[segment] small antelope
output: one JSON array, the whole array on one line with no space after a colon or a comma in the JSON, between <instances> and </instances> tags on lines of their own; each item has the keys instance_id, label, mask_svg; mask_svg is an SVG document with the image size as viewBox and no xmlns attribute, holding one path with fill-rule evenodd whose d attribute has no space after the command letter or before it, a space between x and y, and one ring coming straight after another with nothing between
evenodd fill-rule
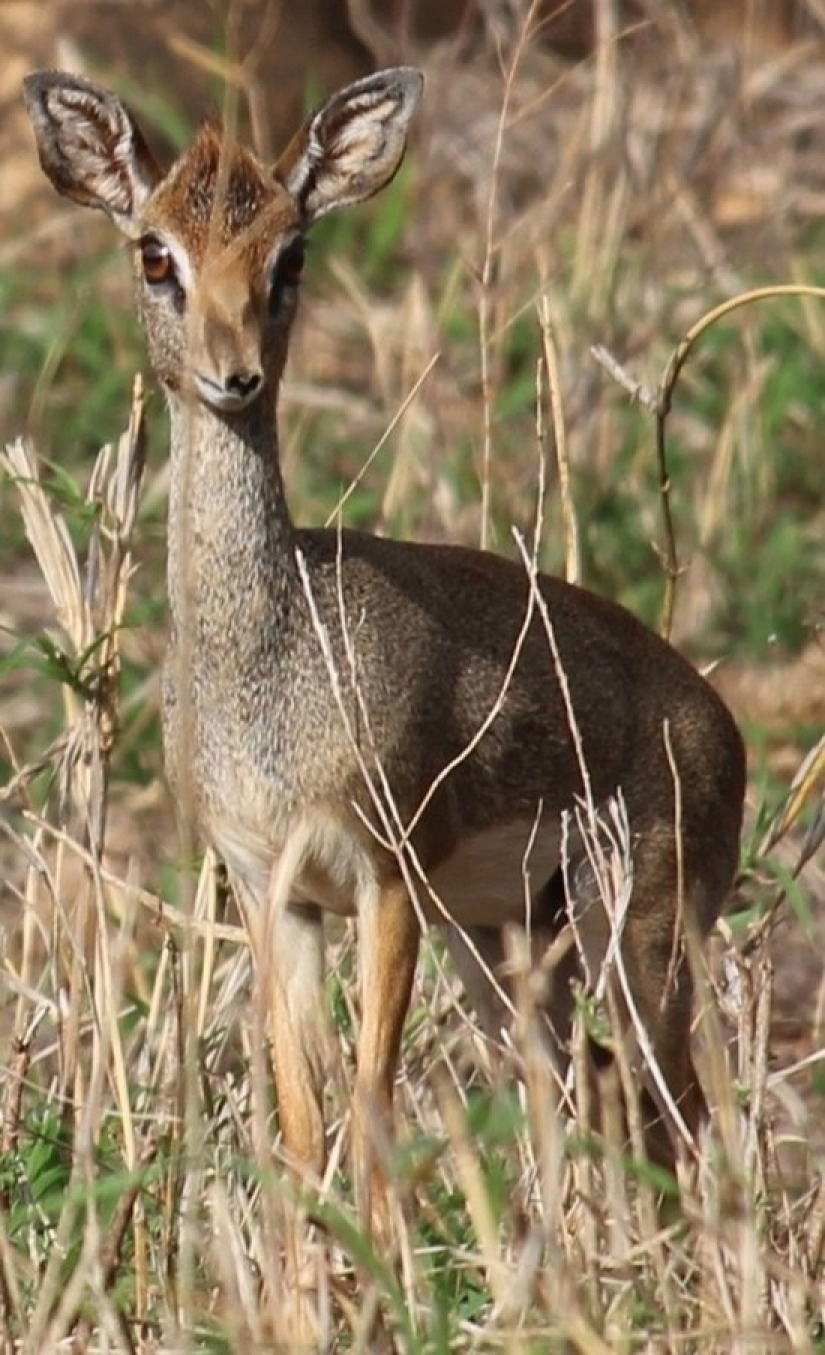
<instances>
[{"instance_id":1,"label":"small antelope","mask_svg":"<svg viewBox=\"0 0 825 1355\"><path fill-rule=\"evenodd\" d=\"M621 933L621 954L634 1009L684 1123L695 1131L706 1108L690 1054L691 976L683 942L688 925L704 936L720 911L736 867L744 794L744 752L733 718L705 680L665 642L613 602L496 555L462 547L391 541L356 532L296 528L279 467L277 404L297 302L306 233L325 212L369 198L392 180L424 81L416 70L399 67L364 78L334 95L308 120L275 163L266 165L209 121L167 172L158 167L130 113L116 97L77 75L45 70L27 76L24 92L44 171L61 194L107 212L131 243L139 313L171 416L172 469L168 537L171 638L163 685L165 755L170 782L226 865L255 942L256 972L267 988L283 1144L295 1167L319 1177L324 1165L323 914L358 918L361 1009L353 1124L353 1155L360 1198L378 1236L387 1225L389 1204L379 1145L390 1133L394 1081L424 920L443 924L479 1014L499 1020L490 972L501 971L503 928L527 924L539 950L571 915L583 939L548 999L549 1044L562 1049L569 1026L573 969L594 973L588 951L594 876L574 813L585 798L600 812L621 794L628 821L633 875ZM665 1102L654 1087L645 1093L648 1152L660 1162L674 1161Z\"/></svg>"}]
</instances>

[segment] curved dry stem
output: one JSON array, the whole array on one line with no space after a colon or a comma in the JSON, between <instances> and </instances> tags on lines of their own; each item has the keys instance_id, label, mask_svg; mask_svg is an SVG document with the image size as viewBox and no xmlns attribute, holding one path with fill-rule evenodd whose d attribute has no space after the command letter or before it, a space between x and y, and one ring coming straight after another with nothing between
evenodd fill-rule
<instances>
[{"instance_id":1,"label":"curved dry stem","mask_svg":"<svg viewBox=\"0 0 825 1355\"><path fill-rule=\"evenodd\" d=\"M675 605L676 582L681 573L670 501L671 483L667 463L666 422L672 406L673 394L681 372L694 346L714 324L746 305L779 297L808 297L825 299L825 288L807 284L777 284L743 292L719 304L703 314L687 332L672 352L658 386L655 406L657 463L659 478L659 492L666 542L662 557L667 578L659 631L666 639L670 639Z\"/></svg>"}]
</instances>

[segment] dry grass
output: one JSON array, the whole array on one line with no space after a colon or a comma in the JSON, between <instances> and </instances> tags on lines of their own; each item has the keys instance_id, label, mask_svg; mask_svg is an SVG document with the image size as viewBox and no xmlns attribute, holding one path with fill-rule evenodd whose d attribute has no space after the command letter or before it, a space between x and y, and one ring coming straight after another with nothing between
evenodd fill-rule
<instances>
[{"instance_id":1,"label":"dry grass","mask_svg":"<svg viewBox=\"0 0 825 1355\"><path fill-rule=\"evenodd\" d=\"M338 1067L329 1087L330 1165L325 1181L299 1199L281 1168L267 1050L247 1006L247 947L212 856L165 887L122 853L124 811L138 817L143 791L124 796L113 757L125 713L120 678L134 568L143 450L139 401L128 432L97 464L81 496L90 507L78 547L25 444L7 451L5 463L49 599L38 712L56 721L32 758L16 763L4 796L5 859L14 903L3 963L8 1054L0 1066L0 1351L277 1350L286 1306L281 1240L291 1211L306 1207L314 1220L319 1319L333 1349L375 1350L375 1310L404 1352L821 1351L825 1346L825 1201L819 1068L825 1023L821 843L825 740L807 730L770 815L757 794L734 918L719 927L709 973L698 956L697 1041L715 1124L701 1144L685 1144L680 1200L657 1209L660 1181L625 1142L616 1089L606 1088L602 1136L594 1136L584 1064L588 1033L610 1042L610 1007L622 973L615 964L599 1000L581 997L570 1086L556 1087L541 1053L535 1012L540 983L513 937L516 1019L510 1045L493 1049L477 1029L434 945L421 966L397 1096L403 1141L392 1162L399 1205L399 1270L372 1250L355 1217L345 1167L357 1008L351 933L337 934L330 948ZM814 123L822 72L804 51L737 73L728 54L647 72L632 85L609 32L613 6L600 4L604 37L594 66L567 72L520 36L502 53L503 79L434 65L416 183L420 206L408 228L409 273L392 294L337 263L334 302L310 307L292 366L306 384L293 386L288 461L307 516L321 518L362 470L362 454L399 409L388 488L372 519L398 530L507 544L511 522L533 540L538 483L548 478L542 558L576 569L588 536L582 487L610 477L625 434L626 394L588 355L602 342L637 379L655 385L678 335L740 282L738 240L770 240L795 277L788 215L775 222L766 206L779 192L800 218L820 209L823 173L804 133ZM769 374L756 313L749 318L717 426L689 398L702 384L701 355L689 362L667 428L669 445L689 448L693 461L676 483L676 545L691 567L677 587L677 633L701 643L715 601L709 566L741 514L769 503L777 482L757 421ZM652 428L624 465L644 537L660 539ZM626 853L618 809L600 869L607 902L621 901ZM812 301L794 313L801 344L821 359L825 337L820 307ZM534 342L524 368L513 358L512 337L527 316ZM619 1045L615 1073L633 1110L635 1071ZM449 342L456 316L473 317L471 342ZM313 448L335 423L323 466L313 479ZM506 399L526 369L528 393L514 411ZM783 1039L775 1007L797 1024Z\"/></svg>"},{"instance_id":2,"label":"dry grass","mask_svg":"<svg viewBox=\"0 0 825 1355\"><path fill-rule=\"evenodd\" d=\"M87 500L98 507L85 569L78 561L63 524L37 482L37 464L22 444L8 453L29 534L61 622L71 671L63 733L39 763L20 770L5 794L23 806L15 841L25 861L22 950L5 961L15 998L12 1049L3 1090L3 1223L0 1235L0 1293L9 1350L102 1349L272 1349L279 1338L285 1301L280 1240L294 1191L279 1169L266 1053L244 1016L245 939L238 929L221 921L220 878L208 856L186 913L163 904L106 863L107 768L117 725L118 636L132 560L131 537L143 463L138 403L129 432L95 467ZM322 1319L333 1332L351 1330L354 1349L372 1349L369 1316L380 1303L404 1350L818 1350L825 1218L817 1108L794 1091L800 1068L770 1070L772 984L768 938L785 890L776 890L771 906L738 940L723 930L717 984L703 976L698 1024L706 1077L716 1109L714 1134L686 1148L681 1205L668 1225L656 1207L659 1179L628 1155L620 1113L607 1111L599 1147L593 1137L587 1077L558 1089L542 1054L536 1007L540 993L515 937L513 947L517 1016L512 1045L493 1053L459 1009L450 976L432 962L421 979L399 1093L401 1118L410 1127L394 1165L400 1206L401 1280L360 1233L342 1176L356 1013L349 936L337 942L332 990L338 1018L339 1073L329 1094L333 1125L330 1172L310 1204L320 1224L316 1260ZM787 807L766 832L755 861L766 872L821 777L822 743L801 770ZM627 887L626 844L618 812L597 861L607 901L620 900ZM609 1039L610 983L598 1003L583 1002L574 1038L574 1066L582 1074L587 1030ZM57 774L47 805L32 792L44 764ZM635 1075L618 1045L618 1075L632 1106ZM796 874L817 844L811 833L784 875ZM373 1289L352 1290L352 1263L373 1279Z\"/></svg>"}]
</instances>

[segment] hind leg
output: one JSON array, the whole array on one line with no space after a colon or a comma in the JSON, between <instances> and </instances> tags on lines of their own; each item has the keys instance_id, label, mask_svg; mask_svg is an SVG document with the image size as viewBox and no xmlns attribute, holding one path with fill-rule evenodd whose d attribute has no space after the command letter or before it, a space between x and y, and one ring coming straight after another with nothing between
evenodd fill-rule
<instances>
[{"instance_id":1,"label":"hind leg","mask_svg":"<svg viewBox=\"0 0 825 1355\"><path fill-rule=\"evenodd\" d=\"M669 1170L675 1169L678 1138L694 1137L708 1111L691 1054L692 997L693 989L688 940L699 939L711 926L725 893L719 881L708 881L703 860L677 860L673 830L655 824L636 836L633 858L632 893L620 917L605 892L610 883L583 857L571 873L574 892L569 909L574 925L587 987L593 992L603 988L605 980L614 998L618 1025L613 1037L625 1040L627 1056L639 1078L639 1103L648 1157ZM603 1072L614 1060L605 1050L591 1044L593 1072ZM613 957L606 975L603 968L607 954ZM615 955L615 939L620 941L619 954Z\"/></svg>"},{"instance_id":2,"label":"hind leg","mask_svg":"<svg viewBox=\"0 0 825 1355\"><path fill-rule=\"evenodd\" d=\"M452 927L446 930L445 937L451 957L464 987L469 1002L475 1010L482 1029L489 1039L500 1043L503 1031L512 1027L515 1003L514 985L507 971L507 948L503 932L499 929L475 927L464 930ZM551 1053L557 1072L563 1077L567 1067L572 1016L572 982L580 975L575 948L571 943L545 973L546 997L539 1008L543 1023L542 1037ZM557 936L557 929L540 928L532 932L530 942L531 966L545 965L546 956Z\"/></svg>"},{"instance_id":3,"label":"hind leg","mask_svg":"<svg viewBox=\"0 0 825 1355\"><path fill-rule=\"evenodd\" d=\"M707 1105L695 1067L691 1047L692 1007L693 986L689 960L683 939L674 942L651 932L648 918L642 915L628 917L622 944L622 955L635 1013L627 1013L628 1027L642 1026L656 1066L644 1070L644 1084L640 1097L644 1122L646 1151L652 1161L670 1170L675 1169L677 1144L685 1129L694 1137L708 1114ZM662 1094L661 1081L665 1084L667 1095Z\"/></svg>"},{"instance_id":4,"label":"hind leg","mask_svg":"<svg viewBox=\"0 0 825 1355\"><path fill-rule=\"evenodd\" d=\"M503 974L505 955L502 933L497 929L476 927L464 928L448 926L444 933L448 951L463 986L468 1003L473 1007L484 1034L494 1042L500 1041L502 1032L511 1025L506 981Z\"/></svg>"},{"instance_id":5,"label":"hind leg","mask_svg":"<svg viewBox=\"0 0 825 1355\"><path fill-rule=\"evenodd\" d=\"M621 962L625 974L611 976L622 1023L631 1038L631 1048L641 1049L642 1056L632 1055L639 1065L643 1083L640 1098L644 1124L646 1150L651 1160L671 1170L675 1168L677 1143L688 1134L692 1139L709 1113L691 1051L693 983L690 954L712 924L724 893L708 885L698 870L687 869L690 863L682 862L682 895L671 833L652 830L638 842L633 864L633 891L623 922L621 937Z\"/></svg>"}]
</instances>

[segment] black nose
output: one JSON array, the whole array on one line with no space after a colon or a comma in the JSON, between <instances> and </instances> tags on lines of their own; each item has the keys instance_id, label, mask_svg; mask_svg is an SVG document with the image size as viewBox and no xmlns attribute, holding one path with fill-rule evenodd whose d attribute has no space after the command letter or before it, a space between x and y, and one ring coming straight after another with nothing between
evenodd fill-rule
<instances>
[{"instance_id":1,"label":"black nose","mask_svg":"<svg viewBox=\"0 0 825 1355\"><path fill-rule=\"evenodd\" d=\"M257 393L261 386L263 378L261 372L247 372L241 371L229 375L225 380L225 388L227 393L242 399L246 399Z\"/></svg>"}]
</instances>

